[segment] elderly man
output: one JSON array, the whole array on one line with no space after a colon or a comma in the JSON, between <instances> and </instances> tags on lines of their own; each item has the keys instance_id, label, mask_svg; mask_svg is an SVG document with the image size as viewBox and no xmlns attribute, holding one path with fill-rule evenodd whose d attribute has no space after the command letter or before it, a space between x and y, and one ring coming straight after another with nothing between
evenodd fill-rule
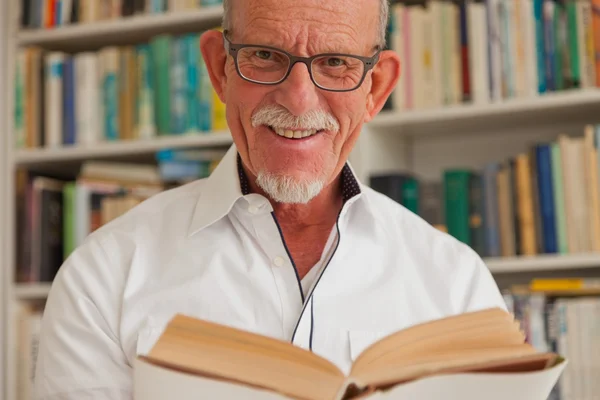
<instances>
[{"instance_id":1,"label":"elderly man","mask_svg":"<svg viewBox=\"0 0 600 400\"><path fill-rule=\"evenodd\" d=\"M47 303L40 346L36 382L38 399L123 399L131 397L132 364L136 356L148 351L174 313L186 314L288 341L326 357L345 370L362 349L382 336L422 321L494 306L505 307L497 287L481 259L470 249L387 198L358 182L347 160L365 122L369 122L381 109L400 75L400 62L395 52L382 51L388 6L384 0L225 0L224 32L210 31L202 36L201 47L213 85L227 107L227 120L235 143L210 177L158 195L97 231L69 257L58 274Z\"/></svg>"}]
</instances>

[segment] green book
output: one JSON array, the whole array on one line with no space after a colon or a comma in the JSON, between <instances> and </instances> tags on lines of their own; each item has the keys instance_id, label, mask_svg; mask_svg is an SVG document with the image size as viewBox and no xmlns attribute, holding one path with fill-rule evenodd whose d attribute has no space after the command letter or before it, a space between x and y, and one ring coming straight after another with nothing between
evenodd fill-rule
<instances>
[{"instance_id":1,"label":"green book","mask_svg":"<svg viewBox=\"0 0 600 400\"><path fill-rule=\"evenodd\" d=\"M470 246L471 242L469 214L470 213L469 194L469 189L471 177L471 172L467 170L448 170L444 172L444 193L446 216L446 224L449 234L464 243Z\"/></svg>"},{"instance_id":2,"label":"green book","mask_svg":"<svg viewBox=\"0 0 600 400\"><path fill-rule=\"evenodd\" d=\"M565 69L568 69L568 65L565 65L569 57L568 40L567 14L564 5L556 1L554 9L554 28L553 30L555 47L554 56L554 84L555 90L560 90L565 89Z\"/></svg>"},{"instance_id":3,"label":"green book","mask_svg":"<svg viewBox=\"0 0 600 400\"><path fill-rule=\"evenodd\" d=\"M568 253L566 229L565 204L562 171L562 159L559 143L551 143L551 157L552 175L554 196L555 212L556 230L558 250L559 254L564 254Z\"/></svg>"},{"instance_id":4,"label":"green book","mask_svg":"<svg viewBox=\"0 0 600 400\"><path fill-rule=\"evenodd\" d=\"M76 245L75 242L75 210L76 182L67 182L63 188L63 244L64 260L74 251Z\"/></svg>"},{"instance_id":5,"label":"green book","mask_svg":"<svg viewBox=\"0 0 600 400\"><path fill-rule=\"evenodd\" d=\"M152 39L150 43L152 58L152 66L154 73L155 115L157 130L160 135L167 135L171 133L170 77L171 57L172 37L168 35L159 35Z\"/></svg>"},{"instance_id":6,"label":"green book","mask_svg":"<svg viewBox=\"0 0 600 400\"><path fill-rule=\"evenodd\" d=\"M419 186L418 181L414 178L408 178L403 182L402 187L402 192L403 204L405 208L418 215L419 215Z\"/></svg>"},{"instance_id":7,"label":"green book","mask_svg":"<svg viewBox=\"0 0 600 400\"><path fill-rule=\"evenodd\" d=\"M569 61L571 78L570 87L580 87L581 78L580 73L580 65L577 34L577 16L575 0L568 0L566 4L567 20L567 36L569 56Z\"/></svg>"}]
</instances>

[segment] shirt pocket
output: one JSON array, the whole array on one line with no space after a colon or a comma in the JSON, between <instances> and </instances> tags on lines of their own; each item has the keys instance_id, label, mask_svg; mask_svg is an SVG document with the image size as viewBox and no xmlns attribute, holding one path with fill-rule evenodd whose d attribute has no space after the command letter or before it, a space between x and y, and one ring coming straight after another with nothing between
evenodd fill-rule
<instances>
[{"instance_id":1,"label":"shirt pocket","mask_svg":"<svg viewBox=\"0 0 600 400\"><path fill-rule=\"evenodd\" d=\"M351 330L353 331L348 331L348 336L350 351L350 355L353 363L359 355L366 349L371 345L384 337L385 335L383 332L373 331Z\"/></svg>"}]
</instances>

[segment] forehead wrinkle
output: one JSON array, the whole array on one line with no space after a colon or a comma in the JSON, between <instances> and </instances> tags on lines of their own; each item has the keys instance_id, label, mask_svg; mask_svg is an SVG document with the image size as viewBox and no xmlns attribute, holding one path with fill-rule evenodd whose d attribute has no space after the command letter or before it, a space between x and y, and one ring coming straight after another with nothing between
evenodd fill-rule
<instances>
[{"instance_id":1,"label":"forehead wrinkle","mask_svg":"<svg viewBox=\"0 0 600 400\"><path fill-rule=\"evenodd\" d=\"M336 24L334 29L322 30L323 26L328 27L332 24L326 25L318 19L306 20L295 29L293 23L265 16L256 16L248 21L247 27L252 27L250 32L240 32L244 37L245 42L251 44L260 44L269 45L293 52L307 53L338 52L355 52L360 49L361 45L357 39L356 32L351 25L343 24ZM370 49L370 45L365 46ZM277 32L274 36L273 31Z\"/></svg>"}]
</instances>

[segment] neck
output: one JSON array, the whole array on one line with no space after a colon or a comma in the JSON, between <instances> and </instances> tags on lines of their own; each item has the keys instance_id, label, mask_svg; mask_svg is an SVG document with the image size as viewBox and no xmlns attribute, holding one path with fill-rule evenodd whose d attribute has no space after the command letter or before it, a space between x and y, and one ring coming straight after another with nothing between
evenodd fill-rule
<instances>
[{"instance_id":1,"label":"neck","mask_svg":"<svg viewBox=\"0 0 600 400\"><path fill-rule=\"evenodd\" d=\"M343 202L341 186L341 173L328 185L324 187L319 194L306 204L286 204L273 201L256 183L255 178L246 169L246 174L249 179L249 184L251 192L260 194L266 197L271 203L278 221L282 225L288 226L293 225L296 229L300 229L311 226L322 225L330 226L335 220Z\"/></svg>"}]
</instances>

